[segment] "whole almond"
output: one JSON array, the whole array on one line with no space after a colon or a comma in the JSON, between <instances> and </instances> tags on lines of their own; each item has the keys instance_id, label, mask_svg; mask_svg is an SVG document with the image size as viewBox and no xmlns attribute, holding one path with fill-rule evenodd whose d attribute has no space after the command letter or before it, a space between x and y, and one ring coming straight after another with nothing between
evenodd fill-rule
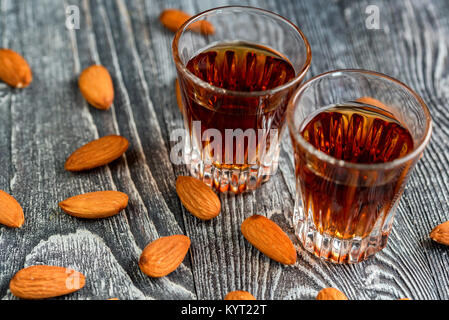
<instances>
[{"instance_id":1,"label":"whole almond","mask_svg":"<svg viewBox=\"0 0 449 320\"><path fill-rule=\"evenodd\" d=\"M65 169L69 171L82 171L91 169L105 165L121 157L126 151L128 149L129 143L127 139L121 136L113 135L109 135L88 143L78 149L70 155L65 164Z\"/></svg>"},{"instance_id":2,"label":"whole almond","mask_svg":"<svg viewBox=\"0 0 449 320\"><path fill-rule=\"evenodd\" d=\"M74 292L85 286L85 278L83 274L68 268L54 266L38 265L25 268L16 273L10 282L10 291L15 296L24 299L41 299L57 297Z\"/></svg>"},{"instance_id":3,"label":"whole almond","mask_svg":"<svg viewBox=\"0 0 449 320\"><path fill-rule=\"evenodd\" d=\"M114 89L112 80L110 75L107 69L100 65L94 65L85 69L81 74L79 78L79 87L82 94L85 99L93 106L99 109L105 110L110 108L114 99Z\"/></svg>"},{"instance_id":4,"label":"whole almond","mask_svg":"<svg viewBox=\"0 0 449 320\"><path fill-rule=\"evenodd\" d=\"M19 203L16 200L16 199L4 191L0 190L0 224L6 225L6 226L14 228L18 228L22 226L24 222L24 215L23 210Z\"/></svg>"},{"instance_id":5,"label":"whole almond","mask_svg":"<svg viewBox=\"0 0 449 320\"><path fill-rule=\"evenodd\" d=\"M139 265L142 272L151 277L163 277L177 269L184 259L189 249L191 241L187 236L181 235L172 235L174 236L163 237L156 240L147 245L140 256Z\"/></svg>"},{"instance_id":6,"label":"whole almond","mask_svg":"<svg viewBox=\"0 0 449 320\"><path fill-rule=\"evenodd\" d=\"M16 88L24 88L28 86L32 81L32 74L30 66L27 62L21 55L14 51L9 49L0 49L0 79L9 85Z\"/></svg>"},{"instance_id":7,"label":"whole almond","mask_svg":"<svg viewBox=\"0 0 449 320\"><path fill-rule=\"evenodd\" d=\"M220 200L213 190L203 182L195 178L186 176L178 176L176 183L176 191L184 207L194 216L202 220L209 220L214 218L219 215L221 208L221 204Z\"/></svg>"},{"instance_id":8,"label":"whole almond","mask_svg":"<svg viewBox=\"0 0 449 320\"><path fill-rule=\"evenodd\" d=\"M159 18L162 24L171 31L176 32L186 21L192 17L192 16L180 10L174 9L165 9L161 14ZM209 22L205 20L201 20L193 23L189 26L189 30L190 30L207 35L215 34L215 29L213 25Z\"/></svg>"},{"instance_id":9,"label":"whole almond","mask_svg":"<svg viewBox=\"0 0 449 320\"><path fill-rule=\"evenodd\" d=\"M355 100L358 102L372 106L374 106L384 110L387 110L388 108L385 104L378 100L371 97L365 96Z\"/></svg>"},{"instance_id":10,"label":"whole almond","mask_svg":"<svg viewBox=\"0 0 449 320\"><path fill-rule=\"evenodd\" d=\"M273 221L261 215L253 215L244 221L241 226L241 231L245 238L256 248L270 258L283 264L288 265L295 264L297 256L295 248L292 242L285 232Z\"/></svg>"},{"instance_id":11,"label":"whole almond","mask_svg":"<svg viewBox=\"0 0 449 320\"><path fill-rule=\"evenodd\" d=\"M348 299L345 294L338 290L339 289L331 288L323 288L318 294L316 298L318 300L348 300Z\"/></svg>"},{"instance_id":12,"label":"whole almond","mask_svg":"<svg viewBox=\"0 0 449 320\"><path fill-rule=\"evenodd\" d=\"M176 96L178 107L181 112L183 111L183 103L182 99L181 90L178 79L176 79L175 82L175 88Z\"/></svg>"},{"instance_id":13,"label":"whole almond","mask_svg":"<svg viewBox=\"0 0 449 320\"><path fill-rule=\"evenodd\" d=\"M234 292L230 292L225 296L224 300L256 300L256 298L250 293L246 291L232 291Z\"/></svg>"},{"instance_id":14,"label":"whole almond","mask_svg":"<svg viewBox=\"0 0 449 320\"><path fill-rule=\"evenodd\" d=\"M97 192L93 192L75 196L67 199L59 203L59 207L68 214L76 217L90 219L106 218L117 214L127 206L128 202L128 196L122 192L114 191L101 191Z\"/></svg>"},{"instance_id":15,"label":"whole almond","mask_svg":"<svg viewBox=\"0 0 449 320\"><path fill-rule=\"evenodd\" d=\"M430 238L435 241L441 244L443 244L449 246L449 221L446 222L441 224L434 228L432 232L430 234Z\"/></svg>"}]
</instances>

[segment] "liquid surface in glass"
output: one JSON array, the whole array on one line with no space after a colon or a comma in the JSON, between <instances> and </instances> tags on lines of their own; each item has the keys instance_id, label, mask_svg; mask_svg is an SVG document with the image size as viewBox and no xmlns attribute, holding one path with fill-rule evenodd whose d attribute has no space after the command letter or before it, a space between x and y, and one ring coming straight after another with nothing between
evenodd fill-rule
<instances>
[{"instance_id":1,"label":"liquid surface in glass","mask_svg":"<svg viewBox=\"0 0 449 320\"><path fill-rule=\"evenodd\" d=\"M413 150L413 140L409 131L390 115L378 108L345 106L339 106L330 108L318 113L313 119L309 121L301 133L304 138L316 148L325 153L335 158L355 163L364 163L368 164L388 162L404 156Z\"/></svg>"},{"instance_id":2,"label":"liquid surface in glass","mask_svg":"<svg viewBox=\"0 0 449 320\"><path fill-rule=\"evenodd\" d=\"M254 44L242 42L237 42L233 43L224 43L216 45L202 52L190 60L187 64L187 68L196 76L214 86L230 90L247 92L256 91L262 91L275 88L286 83L295 77L295 71L292 65L287 60L270 48Z\"/></svg>"}]
</instances>

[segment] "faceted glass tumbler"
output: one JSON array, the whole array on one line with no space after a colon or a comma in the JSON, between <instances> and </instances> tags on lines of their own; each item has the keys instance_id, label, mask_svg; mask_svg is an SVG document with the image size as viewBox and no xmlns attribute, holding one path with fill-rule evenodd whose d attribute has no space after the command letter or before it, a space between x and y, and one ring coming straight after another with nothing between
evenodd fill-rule
<instances>
[{"instance_id":1,"label":"faceted glass tumbler","mask_svg":"<svg viewBox=\"0 0 449 320\"><path fill-rule=\"evenodd\" d=\"M302 81L310 66L311 60L311 52L309 44L303 33L294 24L278 15L264 10L250 7L231 6L209 10L190 19L176 33L173 43L173 55L177 69L183 104L183 115L185 128L189 131L183 154L184 160L193 176L203 180L207 184L220 192L240 193L255 189L276 171L278 162L280 139L285 128L286 109L291 96ZM266 48L291 64L296 75L287 83L265 91L235 91L217 87L193 74L187 67L189 61L209 48L219 45L234 43L254 44L259 48ZM257 136L257 144L243 147L242 161L235 161L235 154L228 158L229 151L236 151L234 147L219 154L208 149L212 140L208 135L212 129L222 135L221 142L224 149L227 144L224 137L227 130L243 132L243 137L236 145L246 143L248 136L244 136L251 129ZM198 27L205 20L214 26L214 32L198 32Z\"/></svg>"},{"instance_id":2,"label":"faceted glass tumbler","mask_svg":"<svg viewBox=\"0 0 449 320\"><path fill-rule=\"evenodd\" d=\"M296 234L305 249L320 258L336 263L359 263L385 247L392 227L395 210L414 166L420 158L430 139L432 124L430 113L422 99L411 89L397 80L379 73L363 70L336 70L318 76L303 84L293 96L288 106L287 119L295 155L296 199L293 220ZM308 121L327 107L335 105L351 105L358 101L375 101L376 106L396 120L411 133L414 149L403 157L385 163L357 163L340 160L321 151L305 140L301 133Z\"/></svg>"}]
</instances>

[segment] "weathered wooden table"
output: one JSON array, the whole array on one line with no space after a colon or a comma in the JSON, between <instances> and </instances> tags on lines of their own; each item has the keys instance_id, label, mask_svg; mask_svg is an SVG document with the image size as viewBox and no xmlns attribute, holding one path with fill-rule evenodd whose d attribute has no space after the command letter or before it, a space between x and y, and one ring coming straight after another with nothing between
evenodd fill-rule
<instances>
[{"instance_id":1,"label":"weathered wooden table","mask_svg":"<svg viewBox=\"0 0 449 320\"><path fill-rule=\"evenodd\" d=\"M13 299L8 290L9 279L22 267L35 264L47 264L71 267L84 273L88 280L84 289L64 299L222 299L227 292L239 289L251 291L258 299L313 299L320 288L331 286L343 291L352 299L449 299L449 248L430 242L428 235L433 227L449 219L449 55L449 4L448 0L420 1L308 1L239 1L93 0L0 0L0 47L9 47L23 54L33 68L34 80L28 89L14 90L0 82L0 188L14 195L24 208L27 223L19 230L0 227L0 299ZM287 138L283 146L281 165L277 175L256 192L240 196L222 195L222 214L211 222L202 222L188 214L178 200L174 186L175 176L186 173L185 167L172 165L169 159L171 131L183 126L174 92L175 70L171 53L172 33L161 26L158 16L162 9L170 7L181 8L191 13L228 4L245 4L265 8L285 16L300 26L312 44L313 58L310 76L338 68L364 68L386 73L407 83L419 93L429 105L435 122L432 141L416 169L399 206L392 235L386 249L364 263L351 266L339 266L321 262L302 250L295 266L285 267L268 259L245 241L239 230L240 224L246 217L256 213L268 216L281 225L294 240L290 218L293 206L294 176L291 147ZM137 264L142 248L156 237L182 233L193 239L190 254L178 270L163 279L152 279L141 273ZM74 174L64 171L64 161L73 150L86 142L108 134L119 134L128 138L131 145L125 156L109 166L86 173ZM130 195L129 207L117 216L105 220L87 221L71 217L59 211L56 203L70 196L105 189L117 189ZM112 74L116 91L114 106L107 112L94 109L85 102L77 88L77 78L81 70L93 63L104 64ZM69 5L79 6L81 20L79 30L67 30L65 8ZM379 8L380 29L367 29L367 7L373 3Z\"/></svg>"}]
</instances>

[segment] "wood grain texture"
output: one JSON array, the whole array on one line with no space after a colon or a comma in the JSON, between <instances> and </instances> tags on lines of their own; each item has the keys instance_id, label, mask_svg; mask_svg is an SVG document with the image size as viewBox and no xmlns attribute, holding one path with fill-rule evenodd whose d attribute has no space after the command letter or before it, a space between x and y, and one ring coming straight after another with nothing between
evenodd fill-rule
<instances>
[{"instance_id":1,"label":"wood grain texture","mask_svg":"<svg viewBox=\"0 0 449 320\"><path fill-rule=\"evenodd\" d=\"M63 265L86 274L87 283L83 289L61 299L222 299L229 291L240 290L250 291L257 299L313 299L323 287L336 287L352 299L449 299L449 249L430 241L428 235L433 227L449 219L449 55L449 3L445 0L375 1L380 10L380 30L367 30L365 9L373 1L343 1L207 0L188 1L170 0L40 0L0 0L0 45L20 52L28 61L34 73L33 83L26 90L15 90L0 82L0 188L13 195L23 205L26 221L22 229L14 230L0 226L0 299L15 299L8 291L8 282L19 269L34 264ZM227 4L246 4L274 11L293 21L305 32L312 46L313 60L308 77L336 68L364 68L386 73L405 82L418 92L429 105L435 124L433 138L412 176L399 206L392 234L386 249L364 263L352 266L340 266L323 263L300 249L297 264L285 267L270 260L246 242L239 230L242 221L254 214L267 216L281 226L299 248L290 219L293 206L294 180L293 161L288 136L283 146L278 174L256 192L238 196L221 195L222 211L219 217L207 222L200 221L186 212L175 195L175 176L187 174L185 167L171 164L169 154L171 146L170 132L183 126L173 86L175 71L171 53L172 33L161 26L158 17L162 9L174 7L192 13ZM142 249L157 237L185 233L192 241L190 253L180 268L165 278L151 279L139 271L138 260ZM129 206L119 215L100 221L85 221L60 213L56 204L70 196L98 190L119 190L129 195ZM74 147L109 134L122 135L130 141L130 148L122 158L108 166L85 173L64 172L64 162ZM112 75L116 94L113 106L106 112L88 106L79 91L76 80L81 70L94 63L104 65ZM79 31L65 28L65 8L68 4L80 7L81 21Z\"/></svg>"}]
</instances>

